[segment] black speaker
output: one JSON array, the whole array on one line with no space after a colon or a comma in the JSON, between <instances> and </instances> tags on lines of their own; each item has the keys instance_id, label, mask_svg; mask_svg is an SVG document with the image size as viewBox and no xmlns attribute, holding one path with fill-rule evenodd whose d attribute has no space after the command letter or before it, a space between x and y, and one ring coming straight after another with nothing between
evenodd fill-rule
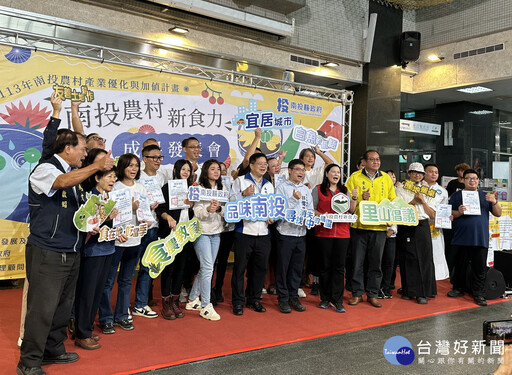
<instances>
[{"instance_id":1,"label":"black speaker","mask_svg":"<svg viewBox=\"0 0 512 375\"><path fill-rule=\"evenodd\" d=\"M505 282L508 287L512 287L512 250L504 250L502 251L494 251L494 268L502 273L504 277Z\"/></svg>"},{"instance_id":2,"label":"black speaker","mask_svg":"<svg viewBox=\"0 0 512 375\"><path fill-rule=\"evenodd\" d=\"M491 300L499 298L503 296L506 290L505 281L503 274L499 271L494 268L488 268L486 276L485 284L484 289L484 298L487 300ZM472 290L471 266L469 263L467 267L466 280L466 288L468 292Z\"/></svg>"},{"instance_id":3,"label":"black speaker","mask_svg":"<svg viewBox=\"0 0 512 375\"><path fill-rule=\"evenodd\" d=\"M409 31L401 33L400 46L400 55L401 61L406 62L410 62L415 61L419 58L420 54L420 47L421 33L413 31Z\"/></svg>"}]
</instances>

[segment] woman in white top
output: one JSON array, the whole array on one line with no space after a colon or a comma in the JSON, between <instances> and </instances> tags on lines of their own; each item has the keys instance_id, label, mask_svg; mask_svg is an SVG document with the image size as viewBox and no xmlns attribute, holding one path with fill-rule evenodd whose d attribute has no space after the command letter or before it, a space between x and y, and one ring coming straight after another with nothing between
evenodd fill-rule
<instances>
[{"instance_id":1,"label":"woman in white top","mask_svg":"<svg viewBox=\"0 0 512 375\"><path fill-rule=\"evenodd\" d=\"M211 286L214 265L217 255L220 243L220 235L224 229L224 208L219 201L213 199L209 201L201 201L196 203L193 208L195 216L200 220L202 230L202 234L194 243L194 248L200 264L200 268L191 290L189 297L189 301L186 306L186 310L200 310L200 316L209 320L220 320L220 315L214 310L213 306L210 302ZM203 188L218 190L223 190L220 163L213 159L204 162L199 179L199 183Z\"/></svg>"},{"instance_id":2,"label":"woman in white top","mask_svg":"<svg viewBox=\"0 0 512 375\"><path fill-rule=\"evenodd\" d=\"M100 304L99 321L102 330L105 334L114 333L115 331L113 326L118 326L124 330L131 330L135 328L130 320L128 312L130 306L129 302L132 280L137 265L141 242L141 237L129 237L127 241L122 243L116 240L115 245L115 253ZM140 176L140 160L136 155L128 153L120 156L117 165L117 175L118 181L114 184L113 191L129 188L132 198L132 216L131 220L127 225L138 225L136 214L139 204L135 199L137 192L146 194L146 190L143 185L136 181ZM118 268L119 266L119 271L117 279L118 285L117 301L114 313L112 311L110 300L112 289Z\"/></svg>"}]
</instances>

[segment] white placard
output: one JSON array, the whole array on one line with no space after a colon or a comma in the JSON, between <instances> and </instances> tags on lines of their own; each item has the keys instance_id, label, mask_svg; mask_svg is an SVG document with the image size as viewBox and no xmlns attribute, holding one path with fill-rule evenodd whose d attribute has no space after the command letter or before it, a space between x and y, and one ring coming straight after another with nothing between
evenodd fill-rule
<instances>
[{"instance_id":1,"label":"white placard","mask_svg":"<svg viewBox=\"0 0 512 375\"><path fill-rule=\"evenodd\" d=\"M150 176L148 177L141 177L139 181L146 189L150 202L153 203L157 202L160 203L165 203L165 199L162 192L160 185L156 176Z\"/></svg>"},{"instance_id":2,"label":"white placard","mask_svg":"<svg viewBox=\"0 0 512 375\"><path fill-rule=\"evenodd\" d=\"M129 187L124 189L116 190L109 193L110 199L116 201L115 207L118 211L117 216L113 220L113 227L115 227L128 223L132 220L132 198L131 193Z\"/></svg>"},{"instance_id":3,"label":"white placard","mask_svg":"<svg viewBox=\"0 0 512 375\"><path fill-rule=\"evenodd\" d=\"M186 179L178 179L174 180L168 180L169 200L169 209L172 210L178 209L189 208L189 205L185 204L185 200L187 199L188 193L188 185Z\"/></svg>"},{"instance_id":4,"label":"white placard","mask_svg":"<svg viewBox=\"0 0 512 375\"><path fill-rule=\"evenodd\" d=\"M481 215L480 202L479 195L478 191L474 191L462 190L462 203L466 208L465 212L464 210L464 215Z\"/></svg>"},{"instance_id":5,"label":"white placard","mask_svg":"<svg viewBox=\"0 0 512 375\"><path fill-rule=\"evenodd\" d=\"M436 228L443 229L451 229L452 227L452 220L451 222L450 217L452 214L452 206L450 205L444 204L440 204L436 207L435 226Z\"/></svg>"},{"instance_id":6,"label":"white placard","mask_svg":"<svg viewBox=\"0 0 512 375\"><path fill-rule=\"evenodd\" d=\"M138 208L136 211L137 218L139 222L140 222L144 221L152 223L154 220L151 210L151 203L148 195L143 193L137 192L136 193L136 198L135 198L139 203Z\"/></svg>"}]
</instances>

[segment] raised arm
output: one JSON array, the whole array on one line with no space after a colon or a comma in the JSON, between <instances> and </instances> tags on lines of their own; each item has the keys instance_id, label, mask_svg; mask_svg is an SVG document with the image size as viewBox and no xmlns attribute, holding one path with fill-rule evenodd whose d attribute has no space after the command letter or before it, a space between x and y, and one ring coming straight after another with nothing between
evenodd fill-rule
<instances>
[{"instance_id":1,"label":"raised arm","mask_svg":"<svg viewBox=\"0 0 512 375\"><path fill-rule=\"evenodd\" d=\"M79 101L72 101L71 104L72 126L74 131L84 135L85 136L83 125L80 119L79 112L79 105L82 103Z\"/></svg>"},{"instance_id":2,"label":"raised arm","mask_svg":"<svg viewBox=\"0 0 512 375\"><path fill-rule=\"evenodd\" d=\"M246 153L242 162L242 169L246 168L249 164L249 160L251 156L255 153L257 147L260 141L262 132L261 128L259 128L254 131L255 136L253 140Z\"/></svg>"},{"instance_id":3,"label":"raised arm","mask_svg":"<svg viewBox=\"0 0 512 375\"><path fill-rule=\"evenodd\" d=\"M330 164L334 163L334 162L330 157L320 150L319 146L317 144L314 148L315 151L317 155L321 156L320 157L324 162L324 168Z\"/></svg>"}]
</instances>

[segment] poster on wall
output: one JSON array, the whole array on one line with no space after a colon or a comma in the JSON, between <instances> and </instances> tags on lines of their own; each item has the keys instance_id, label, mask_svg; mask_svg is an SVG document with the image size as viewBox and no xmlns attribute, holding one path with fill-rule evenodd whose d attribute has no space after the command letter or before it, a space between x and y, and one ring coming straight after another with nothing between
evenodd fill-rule
<instances>
[{"instance_id":1,"label":"poster on wall","mask_svg":"<svg viewBox=\"0 0 512 375\"><path fill-rule=\"evenodd\" d=\"M198 163L214 158L234 168L240 164L254 137L254 129L263 129L260 147L268 157L276 156L279 150L287 150L285 163L297 157L302 149L317 144L334 160L340 163L343 128L343 104L312 97L299 97L292 94L276 92L144 69L82 59L10 46L0 46L0 67L3 77L0 86L0 190L3 202L0 206L0 238L12 238L10 222L20 223L25 229L20 237L26 237L28 229L28 176L41 157L42 135L52 111L49 98L54 90L63 99L60 128L71 128L71 101L80 101L79 114L86 134L95 133L106 139L106 150L112 150L112 157L118 157L125 153L134 153L140 157L143 142L150 137L156 139L162 150L163 159L161 168L171 169L175 162L185 156L180 141L192 136L199 140L201 147ZM0 269L0 279L5 276Z\"/></svg>"}]
</instances>

